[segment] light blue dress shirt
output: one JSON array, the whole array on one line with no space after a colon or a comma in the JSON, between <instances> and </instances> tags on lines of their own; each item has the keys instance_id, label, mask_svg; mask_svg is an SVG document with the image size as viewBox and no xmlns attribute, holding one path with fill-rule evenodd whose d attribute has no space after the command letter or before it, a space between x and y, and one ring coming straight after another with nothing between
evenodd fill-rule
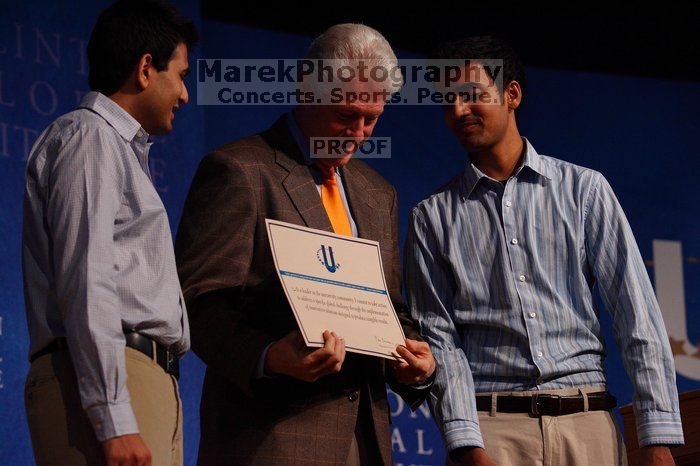
<instances>
[{"instance_id":1,"label":"light blue dress shirt","mask_svg":"<svg viewBox=\"0 0 700 466\"><path fill-rule=\"evenodd\" d=\"M175 263L171 233L166 210L151 180L148 167L149 135L133 117L108 97L91 91L83 99L78 109L58 118L40 135L29 156L26 170L22 251L25 299L30 339L30 356L42 349L55 339L65 337L77 375L81 401L100 441L117 436L139 432L126 384L124 332L138 331L181 355L190 347L189 328Z\"/></svg>"}]
</instances>

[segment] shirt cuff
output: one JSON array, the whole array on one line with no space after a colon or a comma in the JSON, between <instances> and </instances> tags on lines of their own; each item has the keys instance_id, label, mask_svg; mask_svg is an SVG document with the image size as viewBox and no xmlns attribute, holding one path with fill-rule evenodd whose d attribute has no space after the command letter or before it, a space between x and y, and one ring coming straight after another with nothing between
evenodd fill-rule
<instances>
[{"instance_id":1,"label":"shirt cuff","mask_svg":"<svg viewBox=\"0 0 700 466\"><path fill-rule=\"evenodd\" d=\"M471 421L452 421L444 424L444 430L443 434L445 442L445 447L448 453L460 447L477 447L484 448L484 444L478 423Z\"/></svg>"},{"instance_id":2,"label":"shirt cuff","mask_svg":"<svg viewBox=\"0 0 700 466\"><path fill-rule=\"evenodd\" d=\"M275 378L265 373L265 361L267 353L269 349L275 342L272 342L265 347L258 361L255 372L254 377L256 379L271 378Z\"/></svg>"},{"instance_id":3,"label":"shirt cuff","mask_svg":"<svg viewBox=\"0 0 700 466\"><path fill-rule=\"evenodd\" d=\"M101 442L105 440L119 436L130 434L139 434L139 428L130 403L122 403L118 404L106 404L93 406L85 411L94 429L97 439Z\"/></svg>"},{"instance_id":4,"label":"shirt cuff","mask_svg":"<svg viewBox=\"0 0 700 466\"><path fill-rule=\"evenodd\" d=\"M410 385L408 386L412 389L418 390L422 390L427 388L431 386L433 382L430 377L429 378L425 380L425 381Z\"/></svg>"},{"instance_id":5,"label":"shirt cuff","mask_svg":"<svg viewBox=\"0 0 700 466\"><path fill-rule=\"evenodd\" d=\"M435 369L431 375L423 381L416 384L410 385L408 386L411 388L417 390L422 390L426 389L430 387L434 384L437 375L438 369L437 364L435 368Z\"/></svg>"},{"instance_id":6,"label":"shirt cuff","mask_svg":"<svg viewBox=\"0 0 700 466\"><path fill-rule=\"evenodd\" d=\"M680 445L684 444L684 439L681 421L680 413L654 411L650 412L640 412L636 413L636 418L638 441L640 447L652 445Z\"/></svg>"}]
</instances>

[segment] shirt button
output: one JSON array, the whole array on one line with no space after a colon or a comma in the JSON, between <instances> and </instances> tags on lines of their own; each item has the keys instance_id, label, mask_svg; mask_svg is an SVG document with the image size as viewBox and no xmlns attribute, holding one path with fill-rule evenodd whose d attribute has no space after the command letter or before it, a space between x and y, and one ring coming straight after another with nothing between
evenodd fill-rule
<instances>
[{"instance_id":1,"label":"shirt button","mask_svg":"<svg viewBox=\"0 0 700 466\"><path fill-rule=\"evenodd\" d=\"M354 402L357 401L358 397L358 396L357 392L353 392L348 395L348 399L350 402Z\"/></svg>"},{"instance_id":2,"label":"shirt button","mask_svg":"<svg viewBox=\"0 0 700 466\"><path fill-rule=\"evenodd\" d=\"M540 359L543 355L544 354L540 351L539 352L538 350L537 355Z\"/></svg>"},{"instance_id":3,"label":"shirt button","mask_svg":"<svg viewBox=\"0 0 700 466\"><path fill-rule=\"evenodd\" d=\"M523 282L527 279L526 278L524 275L520 275L519 277L519 281L522 282Z\"/></svg>"},{"instance_id":4,"label":"shirt button","mask_svg":"<svg viewBox=\"0 0 700 466\"><path fill-rule=\"evenodd\" d=\"M511 242L513 245L517 245L518 244L518 240L515 238L514 237L511 241Z\"/></svg>"},{"instance_id":5,"label":"shirt button","mask_svg":"<svg viewBox=\"0 0 700 466\"><path fill-rule=\"evenodd\" d=\"M530 314L529 312L529 316L532 318L535 318L536 317L536 313L535 312L531 312Z\"/></svg>"},{"instance_id":6,"label":"shirt button","mask_svg":"<svg viewBox=\"0 0 700 466\"><path fill-rule=\"evenodd\" d=\"M137 135L139 138L143 137L143 133L140 129L137 133Z\"/></svg>"},{"instance_id":7,"label":"shirt button","mask_svg":"<svg viewBox=\"0 0 700 466\"><path fill-rule=\"evenodd\" d=\"M512 202L509 200L508 199L505 203L506 207L510 207L512 206Z\"/></svg>"}]
</instances>

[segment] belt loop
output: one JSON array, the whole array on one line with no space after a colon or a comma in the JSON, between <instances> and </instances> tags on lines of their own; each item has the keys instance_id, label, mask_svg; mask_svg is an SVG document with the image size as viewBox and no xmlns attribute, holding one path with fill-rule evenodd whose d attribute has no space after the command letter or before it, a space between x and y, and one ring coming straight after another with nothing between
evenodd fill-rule
<instances>
[{"instance_id":1,"label":"belt loop","mask_svg":"<svg viewBox=\"0 0 700 466\"><path fill-rule=\"evenodd\" d=\"M158 363L157 346L155 340L150 340L150 341L152 348L153 360L157 365Z\"/></svg>"},{"instance_id":2,"label":"belt loop","mask_svg":"<svg viewBox=\"0 0 700 466\"><path fill-rule=\"evenodd\" d=\"M587 392L586 392L580 388L578 390L583 399L583 412L588 412L589 410L589 401Z\"/></svg>"},{"instance_id":3,"label":"belt loop","mask_svg":"<svg viewBox=\"0 0 700 466\"><path fill-rule=\"evenodd\" d=\"M493 392L491 394L491 408L489 414L490 417L496 417L497 409L497 397L498 397L497 393Z\"/></svg>"}]
</instances>

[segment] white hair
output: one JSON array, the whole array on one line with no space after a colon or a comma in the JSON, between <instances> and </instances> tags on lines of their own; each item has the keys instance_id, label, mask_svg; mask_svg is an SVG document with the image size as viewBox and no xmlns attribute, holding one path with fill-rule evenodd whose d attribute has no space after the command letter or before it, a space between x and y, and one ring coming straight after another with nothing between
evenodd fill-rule
<instances>
[{"instance_id":1,"label":"white hair","mask_svg":"<svg viewBox=\"0 0 700 466\"><path fill-rule=\"evenodd\" d=\"M380 32L368 26L357 23L345 23L332 26L312 41L306 55L307 59L337 60L334 64L339 67L344 66L357 67L358 60L362 60L366 65L383 68L388 71L398 69L398 60L389 43ZM389 84L390 90L394 91L401 87L403 80L399 71L400 83Z\"/></svg>"}]
</instances>

